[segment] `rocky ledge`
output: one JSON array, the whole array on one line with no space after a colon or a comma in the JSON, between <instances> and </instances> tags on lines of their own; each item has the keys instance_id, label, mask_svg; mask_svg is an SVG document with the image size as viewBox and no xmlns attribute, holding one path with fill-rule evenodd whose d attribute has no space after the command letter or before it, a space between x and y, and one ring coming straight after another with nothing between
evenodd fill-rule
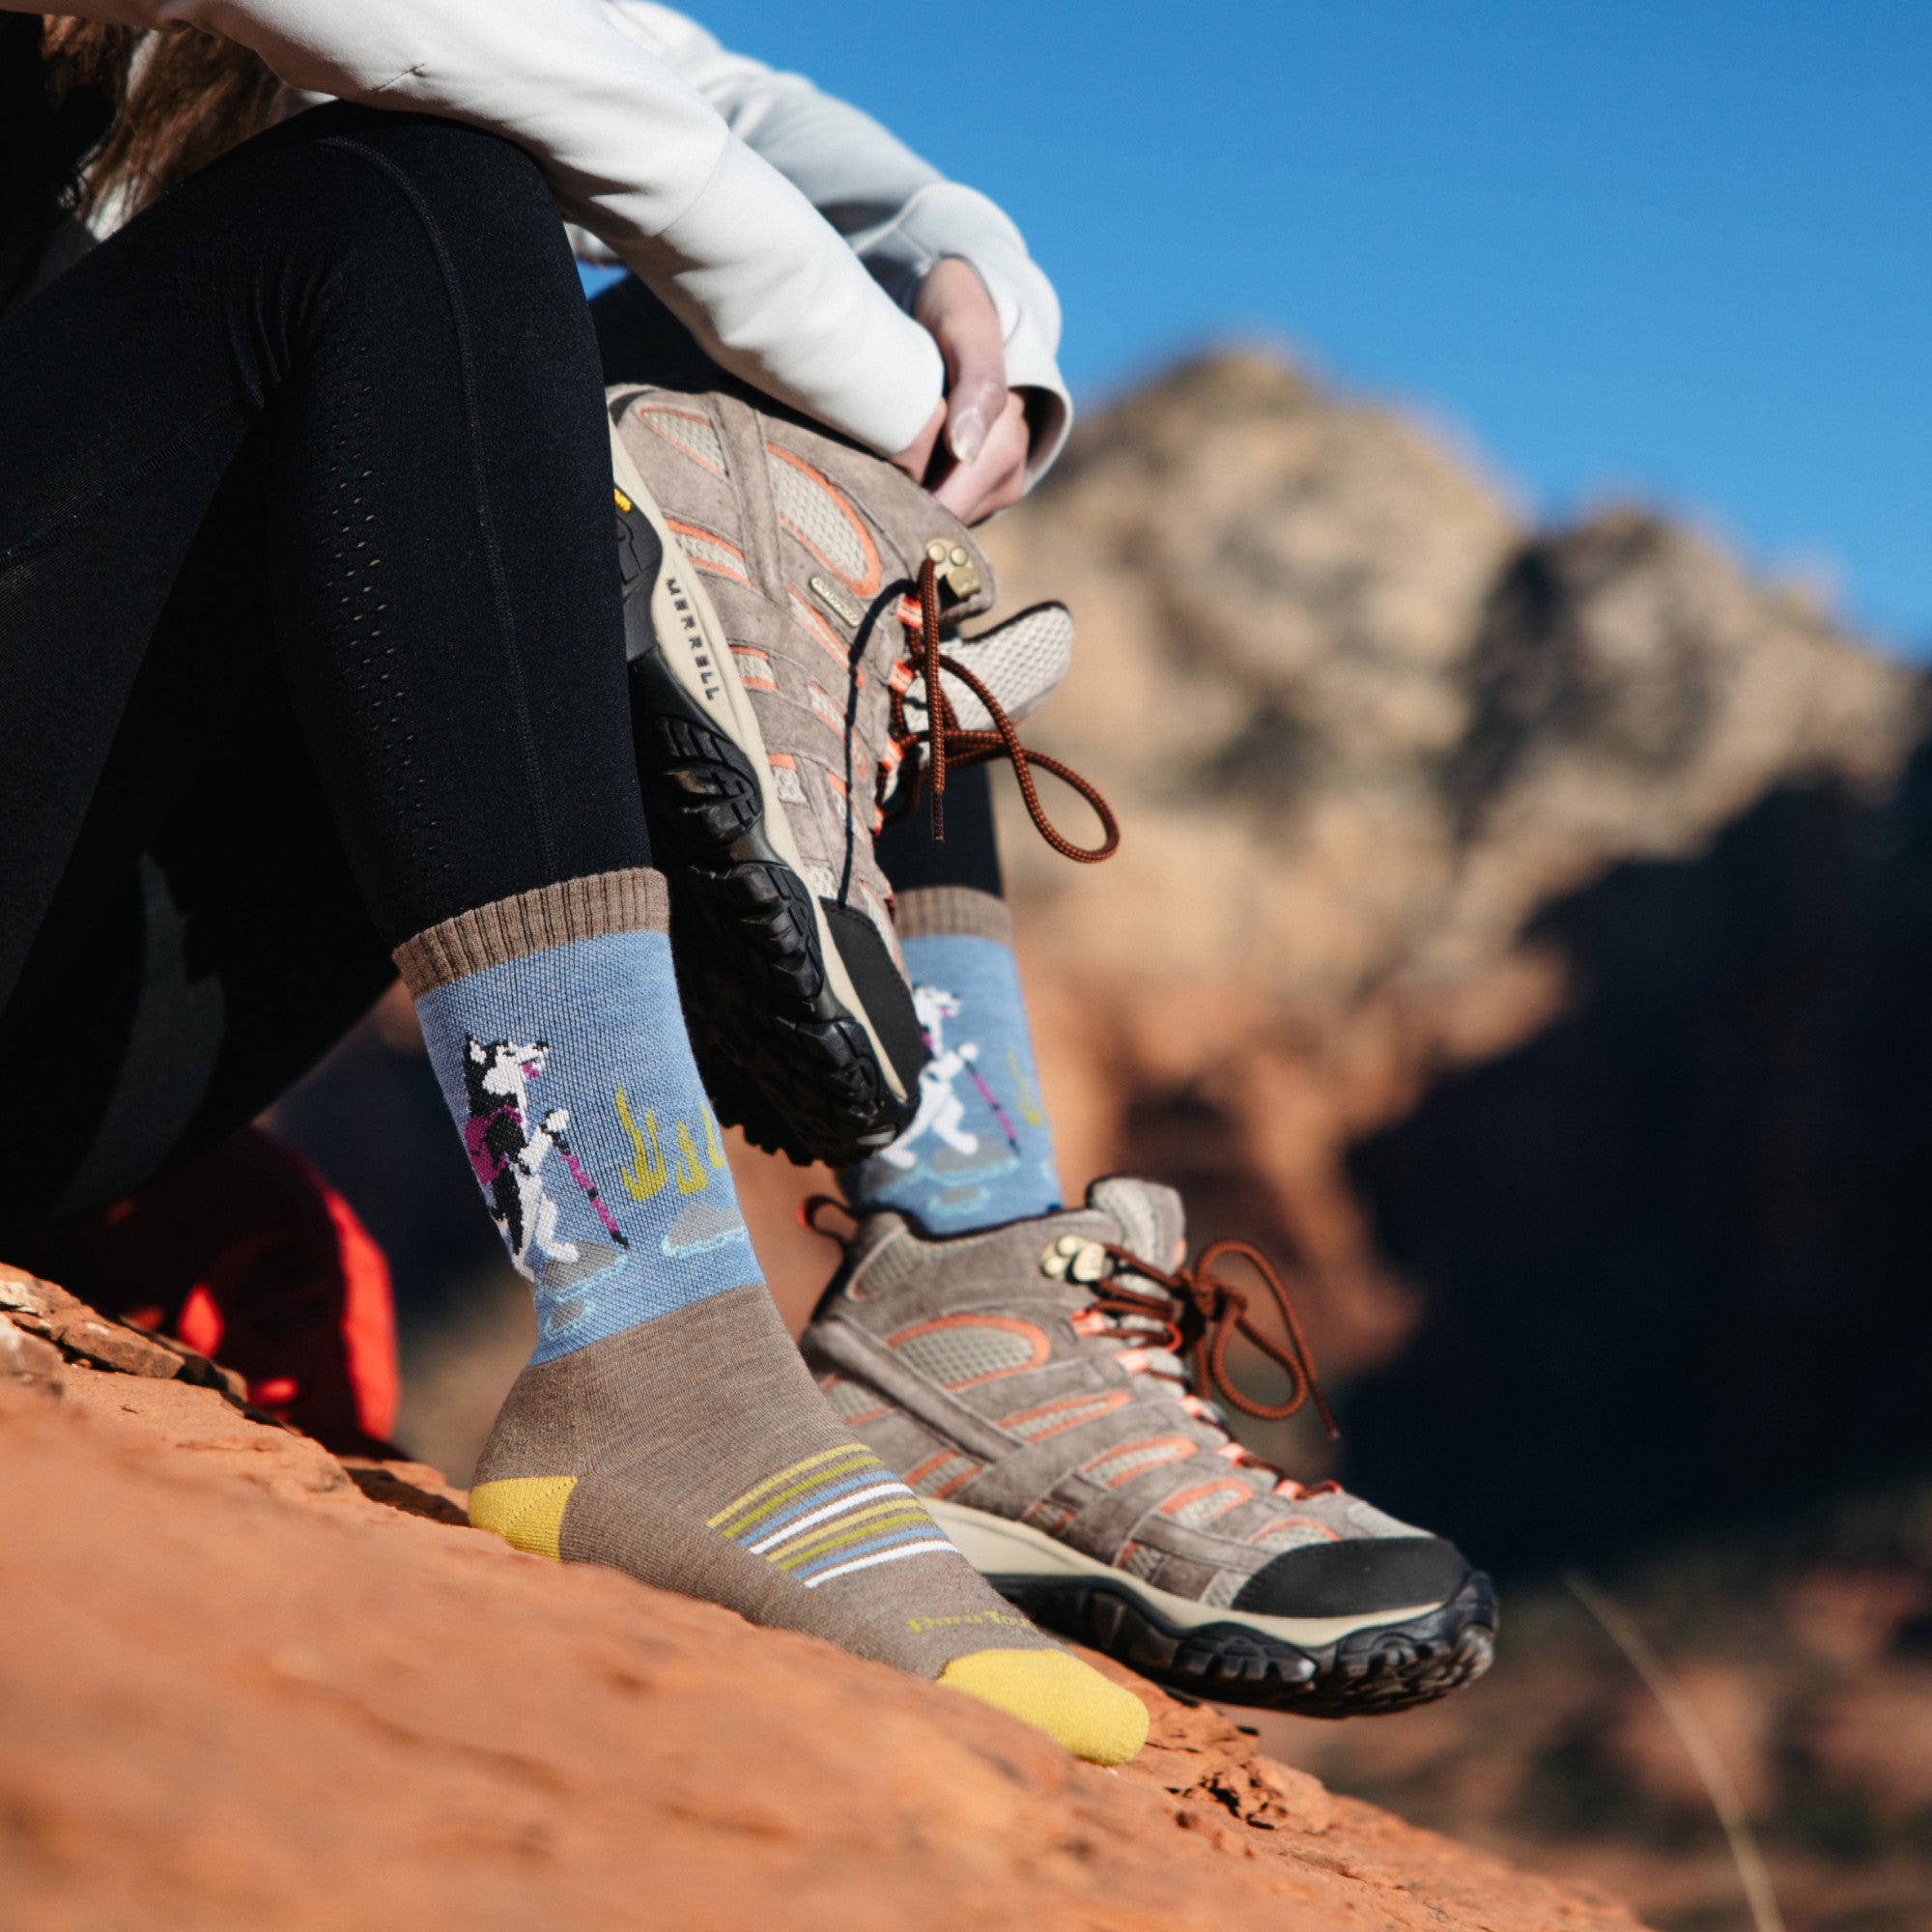
<instances>
[{"instance_id":1,"label":"rocky ledge","mask_svg":"<svg viewBox=\"0 0 1932 1932\"><path fill-rule=\"evenodd\" d=\"M1238 1725L1125 1676L1152 1712L1151 1747L1119 1774L1075 1763L1029 1729L960 1697L608 1571L549 1565L466 1525L460 1494L421 1464L346 1462L254 1412L213 1364L96 1314L50 1285L0 1270L0 1588L12 1635L0 1651L0 1856L10 1928L455 1927L601 1926L1097 1928L1231 1932L1237 1928L1634 1928L1616 1903L1554 1887L1350 1800L1264 1756Z\"/></svg>"}]
</instances>

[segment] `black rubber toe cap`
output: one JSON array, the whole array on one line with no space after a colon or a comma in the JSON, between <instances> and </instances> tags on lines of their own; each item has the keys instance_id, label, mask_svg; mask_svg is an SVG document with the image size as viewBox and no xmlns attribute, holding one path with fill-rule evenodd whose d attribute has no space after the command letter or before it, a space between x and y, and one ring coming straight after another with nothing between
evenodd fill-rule
<instances>
[{"instance_id":1,"label":"black rubber toe cap","mask_svg":"<svg viewBox=\"0 0 1932 1932\"><path fill-rule=\"evenodd\" d=\"M1441 1603L1453 1597L1469 1577L1471 1566L1451 1542L1435 1537L1350 1538L1306 1546L1276 1556L1249 1580L1235 1599L1231 1608L1260 1615L1312 1617L1339 1616Z\"/></svg>"}]
</instances>

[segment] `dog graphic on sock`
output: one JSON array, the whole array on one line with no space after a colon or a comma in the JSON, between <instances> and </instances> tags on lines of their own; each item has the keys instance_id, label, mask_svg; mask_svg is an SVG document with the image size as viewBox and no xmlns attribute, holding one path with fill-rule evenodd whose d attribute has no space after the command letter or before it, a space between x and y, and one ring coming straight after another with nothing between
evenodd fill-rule
<instances>
[{"instance_id":1,"label":"dog graphic on sock","mask_svg":"<svg viewBox=\"0 0 1932 1932\"><path fill-rule=\"evenodd\" d=\"M541 1290L559 1291L604 1271L628 1243L571 1151L567 1135L571 1117L566 1107L552 1108L532 1124L529 1083L545 1074L550 1050L546 1042L482 1041L466 1035L465 1074L469 1110L464 1144L516 1270ZM563 1161L617 1247L569 1240L560 1231L560 1206L546 1186L543 1168L554 1150ZM581 1307L563 1314L564 1322L584 1312Z\"/></svg>"},{"instance_id":2,"label":"dog graphic on sock","mask_svg":"<svg viewBox=\"0 0 1932 1932\"><path fill-rule=\"evenodd\" d=\"M489 1200L492 1216L504 1236L516 1270L533 1282L538 1279L531 1253L568 1264L580 1259L579 1248L557 1235L558 1206L546 1187L540 1169L569 1122L567 1109L551 1109L532 1131L529 1120L529 1081L545 1073L549 1049L546 1043L501 1040L486 1043L467 1037L465 1072L469 1110L464 1139L474 1172Z\"/></svg>"}]
</instances>

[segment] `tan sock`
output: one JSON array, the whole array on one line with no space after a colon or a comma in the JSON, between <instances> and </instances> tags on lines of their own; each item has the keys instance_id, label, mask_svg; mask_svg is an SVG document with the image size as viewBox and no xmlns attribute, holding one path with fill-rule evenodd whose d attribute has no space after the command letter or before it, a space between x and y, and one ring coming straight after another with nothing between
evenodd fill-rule
<instances>
[{"instance_id":1,"label":"tan sock","mask_svg":"<svg viewBox=\"0 0 1932 1932\"><path fill-rule=\"evenodd\" d=\"M728 1605L755 1622L815 1634L846 1650L966 1691L1047 1730L1078 1754L1110 1765L1133 1756L1146 1736L1140 1701L1062 1650L993 1591L946 1539L915 1495L831 1414L761 1286L714 1294L523 1372L498 1416L471 1490L471 1520L538 1554L612 1565L658 1586Z\"/></svg>"},{"instance_id":2,"label":"tan sock","mask_svg":"<svg viewBox=\"0 0 1932 1932\"><path fill-rule=\"evenodd\" d=\"M811 1633L857 1654L953 1686L1049 1730L1078 1753L1112 1763L1134 1754L1146 1730L1142 1705L1054 1645L985 1584L902 1483L832 1415L765 1293L685 1033L667 932L667 894L661 876L641 869L563 882L459 915L398 949L434 1066L513 1264L531 1285L539 1343L499 1415L471 1493L471 1520L533 1552L615 1566L651 1583L734 1607L754 1621Z\"/></svg>"}]
</instances>

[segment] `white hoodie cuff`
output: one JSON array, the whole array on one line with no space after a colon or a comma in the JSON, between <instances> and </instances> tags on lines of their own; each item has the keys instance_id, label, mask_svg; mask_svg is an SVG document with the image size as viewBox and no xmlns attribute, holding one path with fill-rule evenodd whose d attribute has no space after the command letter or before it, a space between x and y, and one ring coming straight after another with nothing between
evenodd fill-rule
<instances>
[{"instance_id":1,"label":"white hoodie cuff","mask_svg":"<svg viewBox=\"0 0 1932 1932\"><path fill-rule=\"evenodd\" d=\"M909 310L925 276L940 259L958 258L973 268L993 299L1006 344L1009 386L1036 391L1027 488L1038 480L1060 452L1071 424L1071 400L1057 363L1062 315L1052 285L1028 253L1022 236L1008 216L985 196L960 184L937 180L912 196L887 224L850 237L853 247L890 296Z\"/></svg>"},{"instance_id":2,"label":"white hoodie cuff","mask_svg":"<svg viewBox=\"0 0 1932 1932\"><path fill-rule=\"evenodd\" d=\"M943 361L931 337L897 307L801 193L734 138L726 142L711 179L684 213L654 238L607 236L617 254L652 287L722 366L755 386L885 455L893 455L914 442L942 396ZM798 246L803 222L823 230L830 245L808 249Z\"/></svg>"}]
</instances>

